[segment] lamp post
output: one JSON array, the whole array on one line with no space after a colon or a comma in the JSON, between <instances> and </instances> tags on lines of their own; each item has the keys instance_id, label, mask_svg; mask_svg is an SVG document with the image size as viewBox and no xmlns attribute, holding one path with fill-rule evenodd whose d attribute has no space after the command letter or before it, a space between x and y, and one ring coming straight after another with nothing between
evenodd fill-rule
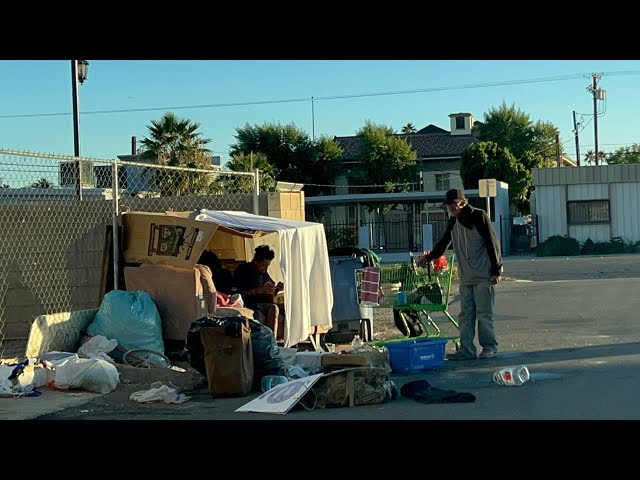
<instances>
[{"instance_id":1,"label":"lamp post","mask_svg":"<svg viewBox=\"0 0 640 480\"><path fill-rule=\"evenodd\" d=\"M78 83L83 84L87 78L89 61L83 60L71 60L72 82L73 113L74 135L74 157L80 157L79 121L79 94ZM81 164L80 160L76 160L75 171L76 177L75 181L76 187L76 196L82 200L81 180L82 174Z\"/></svg>"}]
</instances>

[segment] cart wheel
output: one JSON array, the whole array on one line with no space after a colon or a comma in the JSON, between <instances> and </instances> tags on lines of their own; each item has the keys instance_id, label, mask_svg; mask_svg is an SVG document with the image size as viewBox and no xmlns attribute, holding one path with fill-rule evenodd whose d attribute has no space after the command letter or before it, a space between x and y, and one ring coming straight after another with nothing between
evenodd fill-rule
<instances>
[{"instance_id":1,"label":"cart wheel","mask_svg":"<svg viewBox=\"0 0 640 480\"><path fill-rule=\"evenodd\" d=\"M138 368L167 368L172 365L170 361L163 353L148 349L132 349L125 352L123 356L123 361L126 365Z\"/></svg>"}]
</instances>

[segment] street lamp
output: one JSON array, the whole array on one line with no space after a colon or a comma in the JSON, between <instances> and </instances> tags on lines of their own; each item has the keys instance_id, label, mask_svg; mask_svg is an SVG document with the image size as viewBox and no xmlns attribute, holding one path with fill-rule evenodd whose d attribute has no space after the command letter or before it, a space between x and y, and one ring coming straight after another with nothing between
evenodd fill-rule
<instances>
[{"instance_id":1,"label":"street lamp","mask_svg":"<svg viewBox=\"0 0 640 480\"><path fill-rule=\"evenodd\" d=\"M83 84L88 75L88 61L84 60L71 60L73 111L74 137L74 157L80 157L79 123L79 96L78 83ZM75 171L76 177L75 181L76 187L76 195L82 200L81 181L81 162L76 160Z\"/></svg>"}]
</instances>

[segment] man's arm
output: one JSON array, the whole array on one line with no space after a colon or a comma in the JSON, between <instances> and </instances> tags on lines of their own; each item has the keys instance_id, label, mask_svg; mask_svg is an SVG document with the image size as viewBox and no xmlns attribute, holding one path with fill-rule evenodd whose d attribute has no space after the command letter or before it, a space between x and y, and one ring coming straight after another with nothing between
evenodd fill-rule
<instances>
[{"instance_id":1,"label":"man's arm","mask_svg":"<svg viewBox=\"0 0 640 480\"><path fill-rule=\"evenodd\" d=\"M443 255L446 251L448 247L451 242L451 233L456 221L456 217L450 217L448 224L443 236L430 253L421 257L419 261L419 265L424 266L428 262L438 258Z\"/></svg>"},{"instance_id":2,"label":"man's arm","mask_svg":"<svg viewBox=\"0 0 640 480\"><path fill-rule=\"evenodd\" d=\"M496 235L495 231L487 213L482 210L478 209L474 211L474 225L484 242L491 264L491 276L500 276L503 268L501 254L500 243Z\"/></svg>"}]
</instances>

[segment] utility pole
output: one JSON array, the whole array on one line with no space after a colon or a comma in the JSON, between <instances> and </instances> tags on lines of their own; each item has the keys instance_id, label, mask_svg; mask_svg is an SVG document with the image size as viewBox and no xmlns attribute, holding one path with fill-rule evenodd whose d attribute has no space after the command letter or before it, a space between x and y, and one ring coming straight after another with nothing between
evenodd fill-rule
<instances>
[{"instance_id":1,"label":"utility pole","mask_svg":"<svg viewBox=\"0 0 640 480\"><path fill-rule=\"evenodd\" d=\"M604 91L597 89L597 85L602 75L594 73L592 76L592 85L586 88L588 91L592 93L593 97L594 124L594 138L595 148L594 152L595 158L595 165L598 167L599 163L598 130L597 123L598 116L597 105L597 101L601 95L604 99Z\"/></svg>"},{"instance_id":2,"label":"utility pole","mask_svg":"<svg viewBox=\"0 0 640 480\"><path fill-rule=\"evenodd\" d=\"M579 168L580 164L580 157L579 140L579 136L577 124L576 119L576 113L577 112L573 111L573 120L575 136L576 152L577 165Z\"/></svg>"},{"instance_id":3,"label":"utility pole","mask_svg":"<svg viewBox=\"0 0 640 480\"><path fill-rule=\"evenodd\" d=\"M556 157L557 167L561 167L562 165L560 150L560 143L559 134L556 134Z\"/></svg>"},{"instance_id":4,"label":"utility pole","mask_svg":"<svg viewBox=\"0 0 640 480\"><path fill-rule=\"evenodd\" d=\"M312 141L315 142L315 123L314 104L314 98L312 95L311 100L312 120Z\"/></svg>"}]
</instances>

